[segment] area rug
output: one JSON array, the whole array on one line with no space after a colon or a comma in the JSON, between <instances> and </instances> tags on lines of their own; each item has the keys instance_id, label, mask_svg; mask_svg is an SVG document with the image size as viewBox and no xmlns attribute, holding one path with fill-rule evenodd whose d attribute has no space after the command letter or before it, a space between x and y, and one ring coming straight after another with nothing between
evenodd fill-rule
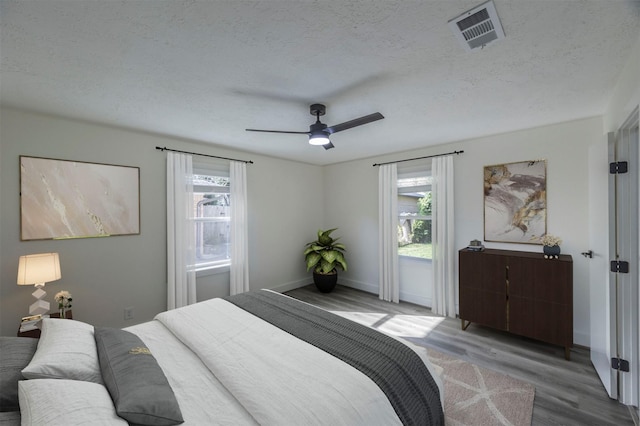
<instances>
[{"instance_id":1,"label":"area rug","mask_svg":"<svg viewBox=\"0 0 640 426\"><path fill-rule=\"evenodd\" d=\"M489 370L428 348L428 354L432 363L444 368L445 420L447 426L473 426L477 425L488 426L497 425L530 426L531 422L535 392L535 387L530 384L500 373Z\"/></svg>"}]
</instances>

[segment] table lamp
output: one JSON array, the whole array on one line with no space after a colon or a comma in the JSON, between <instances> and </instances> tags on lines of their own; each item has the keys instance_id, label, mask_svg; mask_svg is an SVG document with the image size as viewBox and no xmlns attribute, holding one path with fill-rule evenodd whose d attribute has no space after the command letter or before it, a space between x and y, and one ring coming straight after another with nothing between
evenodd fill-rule
<instances>
[{"instance_id":1,"label":"table lamp","mask_svg":"<svg viewBox=\"0 0 640 426\"><path fill-rule=\"evenodd\" d=\"M61 278L61 272L58 253L43 253L20 256L19 261L17 281L17 285L35 285L36 289L32 294L37 300L30 306L29 311L30 315L44 315L49 311L50 303L42 299L47 295L43 288L46 282L54 281Z\"/></svg>"}]
</instances>

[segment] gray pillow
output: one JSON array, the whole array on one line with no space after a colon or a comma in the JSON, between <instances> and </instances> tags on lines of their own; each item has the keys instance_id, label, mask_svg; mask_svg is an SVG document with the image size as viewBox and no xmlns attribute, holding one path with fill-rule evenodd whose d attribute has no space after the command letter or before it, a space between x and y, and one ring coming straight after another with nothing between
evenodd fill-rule
<instances>
[{"instance_id":1,"label":"gray pillow","mask_svg":"<svg viewBox=\"0 0 640 426\"><path fill-rule=\"evenodd\" d=\"M178 403L167 379L158 363L139 337L130 332L120 329L101 327L95 327L94 333L100 366L104 382L112 398L118 415L131 423L146 425L174 425L183 423L183 418Z\"/></svg>"},{"instance_id":2,"label":"gray pillow","mask_svg":"<svg viewBox=\"0 0 640 426\"><path fill-rule=\"evenodd\" d=\"M29 364L37 348L38 339L21 337L0 337L0 412L18 411L20 410L18 398L18 381L23 380L21 370Z\"/></svg>"}]
</instances>

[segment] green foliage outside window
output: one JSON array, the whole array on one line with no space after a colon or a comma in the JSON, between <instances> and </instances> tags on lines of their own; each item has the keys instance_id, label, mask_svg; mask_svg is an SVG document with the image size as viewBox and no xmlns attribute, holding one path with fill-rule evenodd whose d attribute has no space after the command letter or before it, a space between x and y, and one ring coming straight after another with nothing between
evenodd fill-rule
<instances>
[{"instance_id":1,"label":"green foliage outside window","mask_svg":"<svg viewBox=\"0 0 640 426\"><path fill-rule=\"evenodd\" d=\"M432 222L430 218L432 211L432 198L430 192L426 192L423 197L416 199L416 203L418 212L413 216L404 216L400 218L398 229L398 235L399 241L398 254L401 256L406 256L427 259L432 259ZM409 224L410 229L406 229ZM426 217L430 219L421 219Z\"/></svg>"},{"instance_id":2,"label":"green foliage outside window","mask_svg":"<svg viewBox=\"0 0 640 426\"><path fill-rule=\"evenodd\" d=\"M412 242L415 243L430 244L432 241L431 224L431 220L414 220L412 228ZM431 196L431 192L428 192L423 198L418 199L419 215L424 216L431 216L432 201Z\"/></svg>"}]
</instances>

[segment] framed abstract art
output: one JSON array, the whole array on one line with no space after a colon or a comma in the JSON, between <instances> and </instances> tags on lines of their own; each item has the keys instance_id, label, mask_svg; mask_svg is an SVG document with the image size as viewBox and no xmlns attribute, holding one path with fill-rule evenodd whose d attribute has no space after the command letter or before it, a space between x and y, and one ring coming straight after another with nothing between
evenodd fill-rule
<instances>
[{"instance_id":1,"label":"framed abstract art","mask_svg":"<svg viewBox=\"0 0 640 426\"><path fill-rule=\"evenodd\" d=\"M488 166L484 166L484 237L485 241L516 243L541 244L539 239L546 234L547 213L546 190L546 160L534 160Z\"/></svg>"},{"instance_id":2,"label":"framed abstract art","mask_svg":"<svg viewBox=\"0 0 640 426\"><path fill-rule=\"evenodd\" d=\"M34 157L20 156L21 240L34 240L80 238L140 234L140 180L138 167L122 166Z\"/></svg>"}]
</instances>

